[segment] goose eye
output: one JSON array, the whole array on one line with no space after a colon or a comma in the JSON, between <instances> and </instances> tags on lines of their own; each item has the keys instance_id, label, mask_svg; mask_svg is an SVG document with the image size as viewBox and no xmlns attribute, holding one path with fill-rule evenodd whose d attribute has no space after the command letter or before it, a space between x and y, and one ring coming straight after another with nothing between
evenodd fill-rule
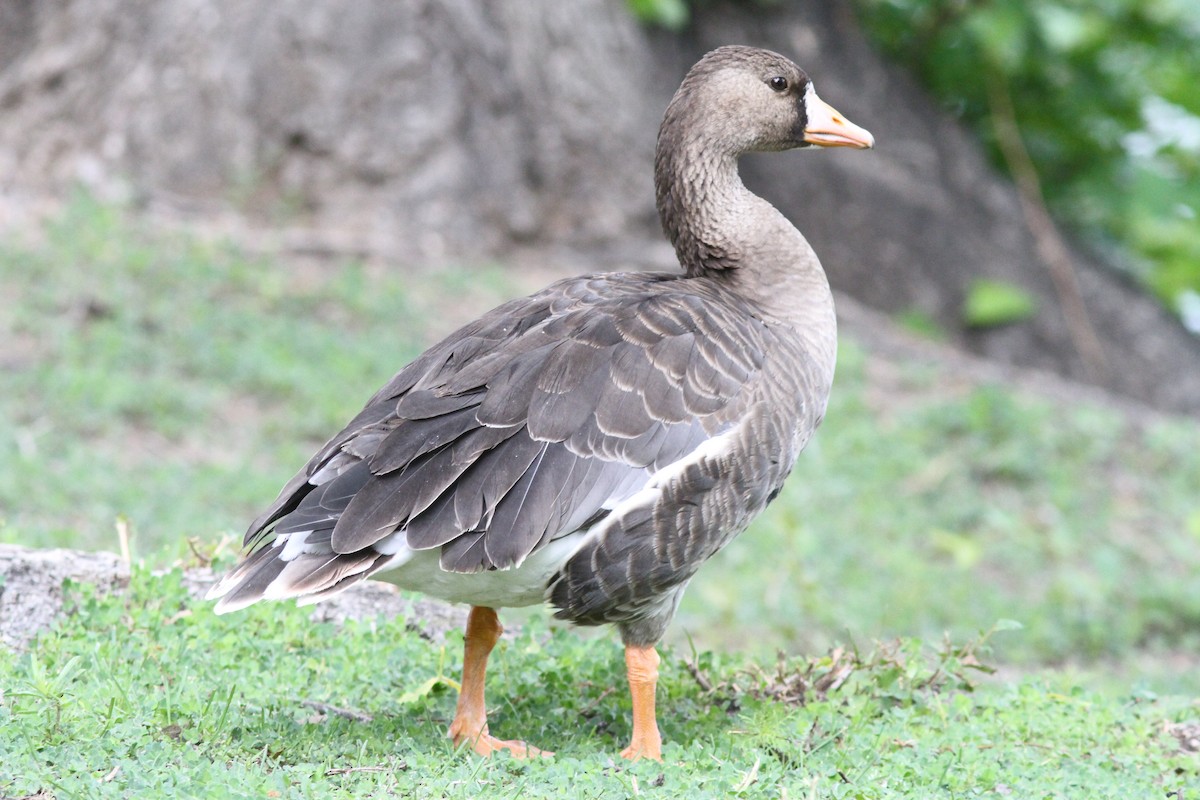
<instances>
[{"instance_id":1,"label":"goose eye","mask_svg":"<svg viewBox=\"0 0 1200 800\"><path fill-rule=\"evenodd\" d=\"M784 77L780 76L776 76L769 79L769 84L774 91L781 92L786 91L789 87L789 81Z\"/></svg>"}]
</instances>

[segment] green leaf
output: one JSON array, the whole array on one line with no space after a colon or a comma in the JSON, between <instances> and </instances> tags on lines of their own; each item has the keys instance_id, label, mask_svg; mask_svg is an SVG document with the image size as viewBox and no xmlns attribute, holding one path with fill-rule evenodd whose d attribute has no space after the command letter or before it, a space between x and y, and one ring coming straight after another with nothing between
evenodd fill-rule
<instances>
[{"instance_id":1,"label":"green leaf","mask_svg":"<svg viewBox=\"0 0 1200 800\"><path fill-rule=\"evenodd\" d=\"M680 30L686 25L690 17L690 12L685 0L627 0L627 5L637 18L644 23L657 25L672 30Z\"/></svg>"},{"instance_id":2,"label":"green leaf","mask_svg":"<svg viewBox=\"0 0 1200 800\"><path fill-rule=\"evenodd\" d=\"M1178 216L1200 207L1200 158L1190 118L1200 114L1200 5L1193 0L1048 0L1040 3L1006 0L973 3L956 0L855 0L866 29L876 43L910 67L953 113L975 129L997 167L1005 161L997 146L985 76L996 72L1010 88L1016 119L1054 215L1103 248L1117 267L1135 265L1131 272L1171 310L1186 289L1200 290L1200 225ZM1176 231L1166 224L1175 221L1183 222Z\"/></svg>"},{"instance_id":3,"label":"green leaf","mask_svg":"<svg viewBox=\"0 0 1200 800\"><path fill-rule=\"evenodd\" d=\"M969 570L979 562L984 554L982 545L972 536L965 534L943 529L934 529L930 535L930 541L933 549L949 557L958 569Z\"/></svg>"},{"instance_id":4,"label":"green leaf","mask_svg":"<svg viewBox=\"0 0 1200 800\"><path fill-rule=\"evenodd\" d=\"M895 321L904 329L920 336L937 341L942 341L946 339L946 334L937 320L931 315L918 309L913 308L902 312L896 316Z\"/></svg>"},{"instance_id":5,"label":"green leaf","mask_svg":"<svg viewBox=\"0 0 1200 800\"><path fill-rule=\"evenodd\" d=\"M1069 52L1089 43L1103 32L1102 27L1092 18L1077 10L1069 9L1057 4L1046 4L1033 8L1033 13L1044 41L1053 49L1060 52Z\"/></svg>"},{"instance_id":6,"label":"green leaf","mask_svg":"<svg viewBox=\"0 0 1200 800\"><path fill-rule=\"evenodd\" d=\"M457 691L461 688L457 682L438 674L428 679L412 689L403 693L397 701L402 705L408 705L426 697L440 687L445 687Z\"/></svg>"},{"instance_id":7,"label":"green leaf","mask_svg":"<svg viewBox=\"0 0 1200 800\"><path fill-rule=\"evenodd\" d=\"M1014 71L1028 53L1029 20L1022 8L1013 6L994 5L983 7L967 18L965 28L994 64L1008 71Z\"/></svg>"},{"instance_id":8,"label":"green leaf","mask_svg":"<svg viewBox=\"0 0 1200 800\"><path fill-rule=\"evenodd\" d=\"M985 328L1014 323L1030 318L1036 312L1037 304L1033 296L1021 288L1009 283L984 279L978 279L972 283L968 290L963 309L963 321L967 326L975 328Z\"/></svg>"}]
</instances>

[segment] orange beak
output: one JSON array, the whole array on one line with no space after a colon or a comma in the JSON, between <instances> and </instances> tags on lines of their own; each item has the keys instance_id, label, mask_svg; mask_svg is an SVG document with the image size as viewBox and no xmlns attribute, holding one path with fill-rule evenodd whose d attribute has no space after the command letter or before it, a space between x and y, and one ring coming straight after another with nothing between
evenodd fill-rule
<instances>
[{"instance_id":1,"label":"orange beak","mask_svg":"<svg viewBox=\"0 0 1200 800\"><path fill-rule=\"evenodd\" d=\"M810 89L805 99L808 122L803 134L803 142L824 147L852 147L860 149L868 149L873 147L874 139L871 133L844 118L838 111L822 100Z\"/></svg>"}]
</instances>

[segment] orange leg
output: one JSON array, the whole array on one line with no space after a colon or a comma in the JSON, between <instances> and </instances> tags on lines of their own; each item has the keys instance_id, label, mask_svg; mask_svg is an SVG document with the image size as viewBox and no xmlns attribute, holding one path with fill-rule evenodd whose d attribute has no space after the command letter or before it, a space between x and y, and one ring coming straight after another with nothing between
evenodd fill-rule
<instances>
[{"instance_id":1,"label":"orange leg","mask_svg":"<svg viewBox=\"0 0 1200 800\"><path fill-rule=\"evenodd\" d=\"M633 727L631 744L620 755L627 759L636 760L642 757L662 761L661 749L662 739L656 723L655 694L660 659L653 645L645 646L627 645L625 651L628 678L632 698L633 712Z\"/></svg>"},{"instance_id":2,"label":"orange leg","mask_svg":"<svg viewBox=\"0 0 1200 800\"><path fill-rule=\"evenodd\" d=\"M491 608L474 606L469 613L465 637L463 675L455 716L449 728L449 735L457 746L469 742L476 753L486 757L496 750L508 750L517 758L538 755L550 756L554 753L539 750L520 741L499 740L488 733L484 692L487 660L503 630L495 610Z\"/></svg>"}]
</instances>

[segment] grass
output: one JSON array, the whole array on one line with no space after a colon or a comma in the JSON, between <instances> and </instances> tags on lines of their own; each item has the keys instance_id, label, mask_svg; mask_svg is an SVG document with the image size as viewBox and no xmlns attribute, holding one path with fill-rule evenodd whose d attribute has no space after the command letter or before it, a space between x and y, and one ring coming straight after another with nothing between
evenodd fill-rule
<instances>
[{"instance_id":1,"label":"grass","mask_svg":"<svg viewBox=\"0 0 1200 800\"><path fill-rule=\"evenodd\" d=\"M945 373L907 366L883 388L864 352L844 347L837 388L824 429L800 461L783 496L752 530L735 542L722 563L723 579L698 581L690 591L685 623L702 609L718 611L725 629L738 632L740 642L779 641L779 633L802 649L822 649L833 637L860 636L969 634L1000 618L1019 619L1025 630L1002 648L1004 657L1025 662L1108 659L1145 647L1195 651L1200 621L1200 430L1184 420L1137 425L1114 411L1093 407L1066 408L1003 387L958 385ZM1186 689L1200 691L1200 682L1189 676ZM758 582L760 591L742 590Z\"/></svg>"},{"instance_id":2,"label":"grass","mask_svg":"<svg viewBox=\"0 0 1200 800\"><path fill-rule=\"evenodd\" d=\"M442 735L454 702L437 676L456 677L460 654L412 637L400 623L314 626L292 607L275 605L220 619L185 598L176 578L139 574L128 598L81 599L80 614L41 638L31 655L0 654L0 798L48 788L59 796L367 796L615 796L924 797L1163 797L1199 797L1196 756L1174 755L1170 725L1200 715L1186 698L1200 693L1196 653L1200 611L1200 427L1188 420L1135 420L1106 407L1057 403L1004 385L979 385L935 365L890 362L844 340L828 419L774 506L694 580L668 641L675 649L664 669L663 722L669 766L612 764L628 732L628 701L619 686L621 658L613 640L548 630L539 612L511 616L530 627L500 652L491 690L497 731L558 749L553 763L482 762L451 753ZM500 269L474 267L427 275L410 266L293 266L184 236L140 231L118 210L82 198L28 242L0 242L0 354L0 541L115 549L114 522L124 517L135 531L135 555L158 567L187 555L186 539L238 535L295 469L399 367L437 336L518 290ZM820 655L840 645L859 656L852 679L829 697L794 706L770 699L776 653ZM961 678L926 680L947 660L941 641L970 642L999 619L1021 624L987 642L1002 673L969 692ZM311 720L304 698L364 709L375 721ZM693 645L716 692L705 692L682 666ZM913 637L881 650L871 642Z\"/></svg>"},{"instance_id":3,"label":"grass","mask_svg":"<svg viewBox=\"0 0 1200 800\"><path fill-rule=\"evenodd\" d=\"M0 538L19 543L97 548L113 546L113 520L127 516L147 553L184 538L237 529L380 384L419 351L430 330L439 327L433 309L451 301L486 304L499 293L496 269L453 270L412 280L403 275L378 277L361 265L300 269L248 258L228 248L181 236L140 236L117 210L79 198L34 247L11 243L0 248L0 293L13 300L0 306L0 350L7 385L0 401L0 453L11 467L0 471L0 508L6 509Z\"/></svg>"},{"instance_id":4,"label":"grass","mask_svg":"<svg viewBox=\"0 0 1200 800\"><path fill-rule=\"evenodd\" d=\"M556 748L554 759L524 763L501 757L486 761L453 751L443 735L455 702L443 679L457 670L461 635L440 648L405 629L403 621L350 623L342 630L310 622L302 610L277 605L219 618L188 597L177 570L157 578L142 569L126 597L77 595L78 613L41 639L31 655L0 654L5 694L0 714L0 796L21 797L45 789L60 798L151 797L673 797L912 798L945 797L1200 797L1196 757L1181 752L1173 731L1195 711L1183 700L1140 695L1104 696L1052 676L970 690L978 653L953 646L941 651L912 639L872 653L790 661L764 671L735 656L703 655L694 667L709 689L692 677L679 650L665 657L659 694L666 763L626 764L614 756L629 736L629 705L616 642L585 639L535 622L498 648L489 677L493 730ZM323 702L371 715L370 722L316 713L304 701Z\"/></svg>"}]
</instances>

